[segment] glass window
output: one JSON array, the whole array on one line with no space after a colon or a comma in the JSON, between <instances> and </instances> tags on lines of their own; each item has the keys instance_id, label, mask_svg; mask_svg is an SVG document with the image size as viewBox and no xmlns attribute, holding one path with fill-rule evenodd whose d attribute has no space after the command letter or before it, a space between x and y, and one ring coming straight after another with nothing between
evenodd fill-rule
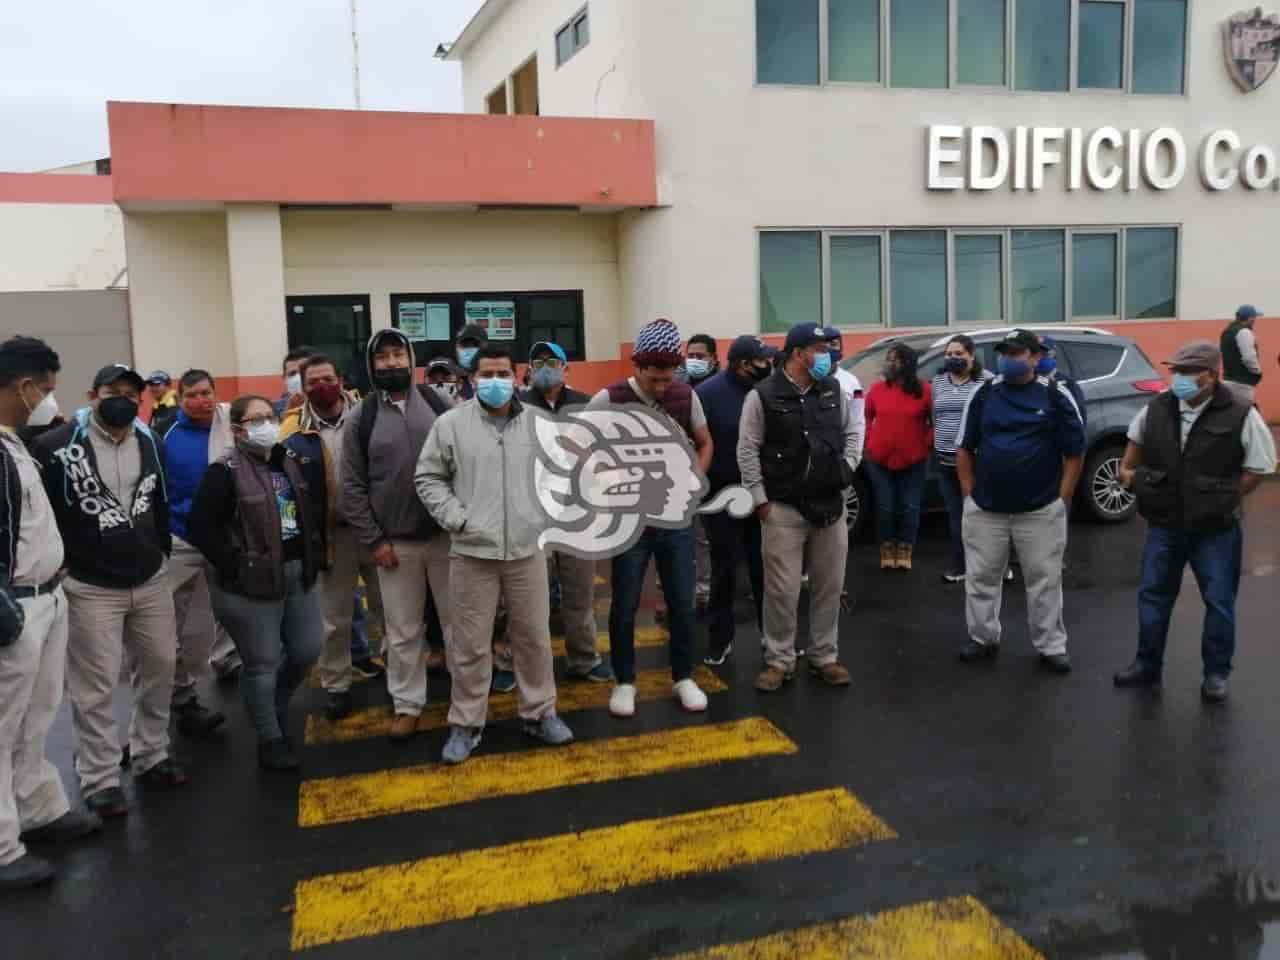
<instances>
[{"instance_id":1,"label":"glass window","mask_svg":"<svg viewBox=\"0 0 1280 960\"><path fill-rule=\"evenodd\" d=\"M890 235L892 327L947 325L946 231L894 231Z\"/></svg>"},{"instance_id":2,"label":"glass window","mask_svg":"<svg viewBox=\"0 0 1280 960\"><path fill-rule=\"evenodd\" d=\"M890 25L891 70L890 81L893 87L942 88L948 87L948 0L891 0Z\"/></svg>"},{"instance_id":3,"label":"glass window","mask_svg":"<svg viewBox=\"0 0 1280 960\"><path fill-rule=\"evenodd\" d=\"M574 51L573 40L573 33L571 28L565 28L556 36L557 54L557 61L558 65L564 64L572 55Z\"/></svg>"},{"instance_id":4,"label":"glass window","mask_svg":"<svg viewBox=\"0 0 1280 960\"><path fill-rule=\"evenodd\" d=\"M1124 83L1123 63L1124 59L1124 3L1091 1L1080 3L1079 21L1078 86L1082 88L1097 88L1120 89Z\"/></svg>"},{"instance_id":5,"label":"glass window","mask_svg":"<svg viewBox=\"0 0 1280 960\"><path fill-rule=\"evenodd\" d=\"M588 12L585 8L567 25L556 34L556 48L557 66L562 65L570 59L577 51L586 46L589 40L589 19Z\"/></svg>"},{"instance_id":6,"label":"glass window","mask_svg":"<svg viewBox=\"0 0 1280 960\"><path fill-rule=\"evenodd\" d=\"M1183 93L1187 0L1135 0L1133 52L1133 91L1138 93L1179 94Z\"/></svg>"},{"instance_id":7,"label":"glass window","mask_svg":"<svg viewBox=\"0 0 1280 960\"><path fill-rule=\"evenodd\" d=\"M1003 318L1002 299L1003 284L1002 237L997 235L959 235L954 238L956 323L999 321Z\"/></svg>"},{"instance_id":8,"label":"glass window","mask_svg":"<svg viewBox=\"0 0 1280 960\"><path fill-rule=\"evenodd\" d=\"M830 241L831 296L830 313L832 324L838 327L861 325L878 325L882 323L881 252L881 239L877 236L833 236Z\"/></svg>"},{"instance_id":9,"label":"glass window","mask_svg":"<svg viewBox=\"0 0 1280 960\"><path fill-rule=\"evenodd\" d=\"M1016 63L1015 86L1020 89L1052 91L1068 90L1069 66L1070 11L1071 0L1017 0L1016 13Z\"/></svg>"},{"instance_id":10,"label":"glass window","mask_svg":"<svg viewBox=\"0 0 1280 960\"><path fill-rule=\"evenodd\" d=\"M817 84L819 80L819 0L756 0L757 81L762 84Z\"/></svg>"},{"instance_id":11,"label":"glass window","mask_svg":"<svg viewBox=\"0 0 1280 960\"><path fill-rule=\"evenodd\" d=\"M1012 320L1018 324L1035 324L1060 322L1064 320L1065 268L1065 238L1062 230L1013 230L1011 241L1012 269Z\"/></svg>"},{"instance_id":12,"label":"glass window","mask_svg":"<svg viewBox=\"0 0 1280 960\"><path fill-rule=\"evenodd\" d=\"M1072 239L1072 311L1074 317L1112 317L1117 315L1116 289L1117 265L1117 236L1113 234L1075 234Z\"/></svg>"},{"instance_id":13,"label":"glass window","mask_svg":"<svg viewBox=\"0 0 1280 960\"><path fill-rule=\"evenodd\" d=\"M1114 343L1087 343L1079 341L1073 341L1064 345L1069 356L1074 376L1076 380L1088 380L1110 376L1116 372L1124 355L1124 348ZM1063 347L1059 346L1059 355L1063 354Z\"/></svg>"},{"instance_id":14,"label":"glass window","mask_svg":"<svg viewBox=\"0 0 1280 960\"><path fill-rule=\"evenodd\" d=\"M957 0L957 79L960 84L1001 86L1005 84L1006 26L1006 0Z\"/></svg>"},{"instance_id":15,"label":"glass window","mask_svg":"<svg viewBox=\"0 0 1280 960\"><path fill-rule=\"evenodd\" d=\"M580 49L588 44L589 40L589 17L585 14L575 21L574 27L575 46Z\"/></svg>"},{"instance_id":16,"label":"glass window","mask_svg":"<svg viewBox=\"0 0 1280 960\"><path fill-rule=\"evenodd\" d=\"M1131 319L1176 317L1177 230L1173 228L1132 228L1126 231L1126 263L1125 268L1126 316Z\"/></svg>"},{"instance_id":17,"label":"glass window","mask_svg":"<svg viewBox=\"0 0 1280 960\"><path fill-rule=\"evenodd\" d=\"M771 231L760 233L761 326L762 332L782 332L801 322L823 323L820 248L820 234L816 232Z\"/></svg>"},{"instance_id":18,"label":"glass window","mask_svg":"<svg viewBox=\"0 0 1280 960\"><path fill-rule=\"evenodd\" d=\"M833 81L858 82L879 82L881 77L880 0L829 0L828 7L829 58L828 63L829 79Z\"/></svg>"}]
</instances>

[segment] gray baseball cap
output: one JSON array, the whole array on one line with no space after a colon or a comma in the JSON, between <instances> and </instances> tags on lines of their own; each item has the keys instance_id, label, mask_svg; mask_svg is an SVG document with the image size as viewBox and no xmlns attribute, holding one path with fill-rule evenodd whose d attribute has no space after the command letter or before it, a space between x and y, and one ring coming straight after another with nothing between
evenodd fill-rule
<instances>
[{"instance_id":1,"label":"gray baseball cap","mask_svg":"<svg viewBox=\"0 0 1280 960\"><path fill-rule=\"evenodd\" d=\"M1197 340L1186 343L1179 348L1172 357L1163 361L1164 365L1171 367L1182 367L1192 369L1216 370L1220 368L1222 359L1221 352L1217 346L1208 340Z\"/></svg>"}]
</instances>

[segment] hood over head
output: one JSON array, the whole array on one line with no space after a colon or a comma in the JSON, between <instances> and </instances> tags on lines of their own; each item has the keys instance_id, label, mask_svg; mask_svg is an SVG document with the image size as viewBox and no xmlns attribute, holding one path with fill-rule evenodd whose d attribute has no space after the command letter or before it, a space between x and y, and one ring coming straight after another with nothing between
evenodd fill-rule
<instances>
[{"instance_id":1,"label":"hood over head","mask_svg":"<svg viewBox=\"0 0 1280 960\"><path fill-rule=\"evenodd\" d=\"M399 330L392 328L387 328L374 333L368 342L366 349L366 369L370 384L374 384L374 356L378 348L384 340L393 339L397 341L407 349L409 355L411 376L416 369L416 358L413 345L409 338Z\"/></svg>"}]
</instances>

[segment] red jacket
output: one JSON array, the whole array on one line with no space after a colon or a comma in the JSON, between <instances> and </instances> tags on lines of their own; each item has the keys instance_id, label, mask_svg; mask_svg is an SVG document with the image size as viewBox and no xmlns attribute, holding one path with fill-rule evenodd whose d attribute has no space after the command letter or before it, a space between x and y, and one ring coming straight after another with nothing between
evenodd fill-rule
<instances>
[{"instance_id":1,"label":"red jacket","mask_svg":"<svg viewBox=\"0 0 1280 960\"><path fill-rule=\"evenodd\" d=\"M867 428L864 455L873 462L890 470L902 470L926 460L932 447L931 402L931 384L923 382L921 397L910 396L899 387L881 380L872 386L865 397L865 412Z\"/></svg>"}]
</instances>

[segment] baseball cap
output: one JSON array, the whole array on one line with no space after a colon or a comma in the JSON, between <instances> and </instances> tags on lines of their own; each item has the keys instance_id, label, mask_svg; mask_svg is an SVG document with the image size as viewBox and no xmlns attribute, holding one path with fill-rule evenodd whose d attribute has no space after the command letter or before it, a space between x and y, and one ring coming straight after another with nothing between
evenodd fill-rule
<instances>
[{"instance_id":1,"label":"baseball cap","mask_svg":"<svg viewBox=\"0 0 1280 960\"><path fill-rule=\"evenodd\" d=\"M456 343L460 344L466 341L474 341L481 344L486 344L488 341L488 335L485 329L474 323L470 323L463 327L456 339Z\"/></svg>"},{"instance_id":2,"label":"baseball cap","mask_svg":"<svg viewBox=\"0 0 1280 960\"><path fill-rule=\"evenodd\" d=\"M1218 346L1207 340L1195 340L1182 345L1169 359L1162 361L1164 365L1172 367L1184 367L1194 369L1218 370L1221 365L1221 352Z\"/></svg>"},{"instance_id":3,"label":"baseball cap","mask_svg":"<svg viewBox=\"0 0 1280 960\"><path fill-rule=\"evenodd\" d=\"M727 354L727 362L731 367L740 362L753 360L765 356L765 345L758 337L751 335L740 335L732 343Z\"/></svg>"},{"instance_id":4,"label":"baseball cap","mask_svg":"<svg viewBox=\"0 0 1280 960\"><path fill-rule=\"evenodd\" d=\"M802 323L794 326L788 331L783 350L789 352L795 349L807 347L816 344L825 344L828 338L823 327L815 323Z\"/></svg>"},{"instance_id":5,"label":"baseball cap","mask_svg":"<svg viewBox=\"0 0 1280 960\"><path fill-rule=\"evenodd\" d=\"M529 359L531 363L538 354L545 350L549 352L563 364L568 362L566 353L559 345L549 341L541 341L534 344L530 351Z\"/></svg>"},{"instance_id":6,"label":"baseball cap","mask_svg":"<svg viewBox=\"0 0 1280 960\"><path fill-rule=\"evenodd\" d=\"M1019 328L1012 330L993 347L998 354L1011 350L1028 350L1032 352L1043 352L1045 348L1039 337L1030 330Z\"/></svg>"},{"instance_id":7,"label":"baseball cap","mask_svg":"<svg viewBox=\"0 0 1280 960\"><path fill-rule=\"evenodd\" d=\"M447 357L435 357L428 362L426 366L427 371L443 369L454 372L454 364Z\"/></svg>"},{"instance_id":8,"label":"baseball cap","mask_svg":"<svg viewBox=\"0 0 1280 960\"><path fill-rule=\"evenodd\" d=\"M145 382L139 373L124 364L114 364L101 368L95 375L92 386L94 390L114 383L122 379L128 379L140 392L145 386Z\"/></svg>"},{"instance_id":9,"label":"baseball cap","mask_svg":"<svg viewBox=\"0 0 1280 960\"><path fill-rule=\"evenodd\" d=\"M1262 315L1258 309L1252 305L1241 305L1236 312L1236 318L1243 320L1253 319Z\"/></svg>"},{"instance_id":10,"label":"baseball cap","mask_svg":"<svg viewBox=\"0 0 1280 960\"><path fill-rule=\"evenodd\" d=\"M172 379L168 372L163 370L158 369L151 372L146 379L146 384L160 385L169 383Z\"/></svg>"},{"instance_id":11,"label":"baseball cap","mask_svg":"<svg viewBox=\"0 0 1280 960\"><path fill-rule=\"evenodd\" d=\"M832 326L823 328L823 335L828 341L838 339L842 339L843 335L839 328Z\"/></svg>"}]
</instances>

